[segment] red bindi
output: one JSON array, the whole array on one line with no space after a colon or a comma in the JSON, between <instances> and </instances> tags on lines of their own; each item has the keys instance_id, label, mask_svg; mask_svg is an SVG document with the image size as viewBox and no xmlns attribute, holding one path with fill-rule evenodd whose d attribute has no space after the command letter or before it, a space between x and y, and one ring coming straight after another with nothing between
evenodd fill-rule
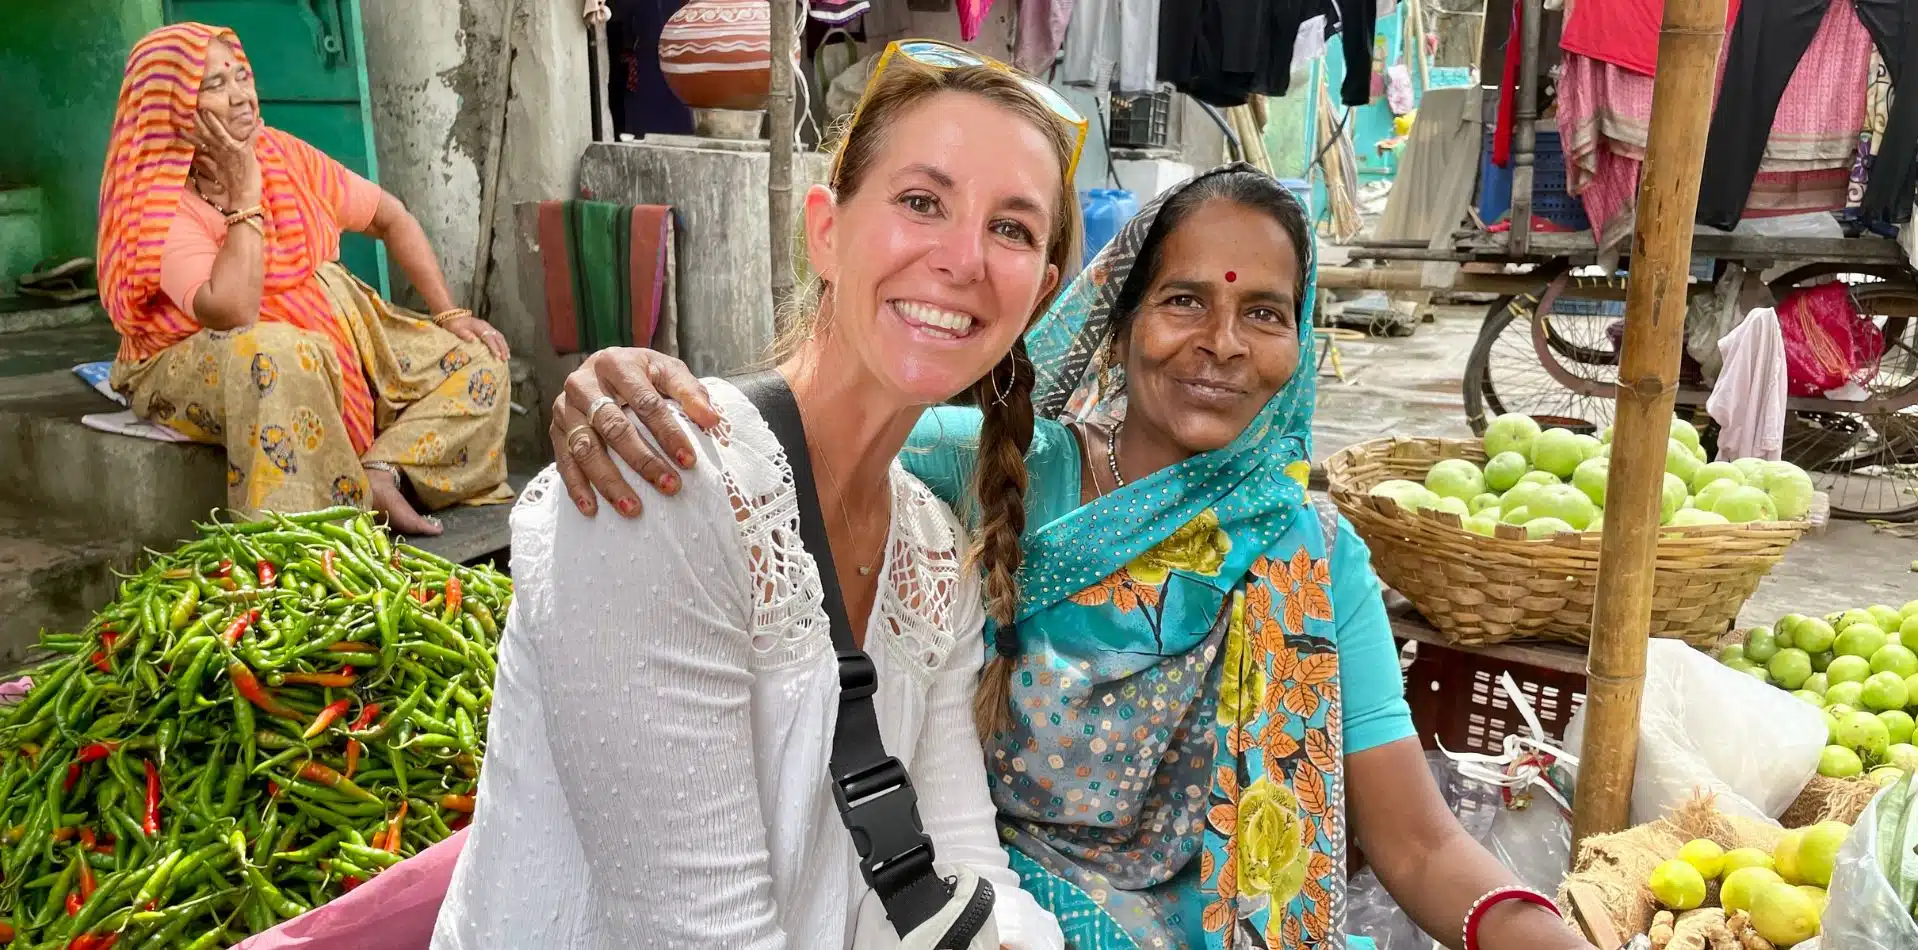
<instances>
[{"instance_id":1,"label":"red bindi","mask_svg":"<svg viewBox=\"0 0 1918 950\"><path fill-rule=\"evenodd\" d=\"M1236 271L1227 271L1224 276L1227 283L1232 283L1236 281Z\"/></svg>"}]
</instances>

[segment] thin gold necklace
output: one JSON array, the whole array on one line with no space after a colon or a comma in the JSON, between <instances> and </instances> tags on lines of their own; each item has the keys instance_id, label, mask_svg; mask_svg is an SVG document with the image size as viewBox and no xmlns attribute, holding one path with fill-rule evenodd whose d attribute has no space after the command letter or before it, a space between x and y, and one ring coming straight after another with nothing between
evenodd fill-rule
<instances>
[{"instance_id":1,"label":"thin gold necklace","mask_svg":"<svg viewBox=\"0 0 1918 950\"><path fill-rule=\"evenodd\" d=\"M858 537L855 533L846 508L844 491L840 491L842 484L822 453L816 450L810 438L807 438L807 448L818 461L834 489L839 492L839 500L836 507L848 536L848 541L856 543ZM872 576L875 570L875 564L855 562L856 571L861 576ZM890 498L884 511L890 519ZM881 543L882 552L885 540L882 536Z\"/></svg>"}]
</instances>

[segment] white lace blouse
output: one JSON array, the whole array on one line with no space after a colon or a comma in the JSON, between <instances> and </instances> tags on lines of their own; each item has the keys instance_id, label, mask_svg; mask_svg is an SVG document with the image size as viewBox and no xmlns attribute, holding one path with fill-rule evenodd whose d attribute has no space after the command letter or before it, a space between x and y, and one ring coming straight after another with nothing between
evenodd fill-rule
<instances>
[{"instance_id":1,"label":"white lace blouse","mask_svg":"<svg viewBox=\"0 0 1918 950\"><path fill-rule=\"evenodd\" d=\"M898 940L856 867L851 840L835 809L826 772L837 702L836 666L814 561L800 546L792 475L777 441L743 394L721 380L706 381L726 422L710 436L681 419L699 453L678 497L651 499L642 520L580 516L549 469L533 482L513 513L512 563L517 589L501 653L477 813L436 924L434 950L700 948L783 950L896 947ZM995 884L1000 942L1018 950L1063 950L1057 924L1021 889L1000 847L970 706L983 653L978 575L962 568L960 528L951 511L896 462L891 469L892 524L865 646L879 672L875 706L887 750L907 765L919 794L921 815L944 872L963 864Z\"/></svg>"}]
</instances>

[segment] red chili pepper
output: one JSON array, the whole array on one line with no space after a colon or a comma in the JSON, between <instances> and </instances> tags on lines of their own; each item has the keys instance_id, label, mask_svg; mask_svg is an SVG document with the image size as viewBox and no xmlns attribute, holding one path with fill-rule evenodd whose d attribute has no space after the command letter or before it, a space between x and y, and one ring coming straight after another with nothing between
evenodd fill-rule
<instances>
[{"instance_id":1,"label":"red chili pepper","mask_svg":"<svg viewBox=\"0 0 1918 950\"><path fill-rule=\"evenodd\" d=\"M103 673L112 674L113 670L107 655L104 651L96 651L91 655L90 659L93 665Z\"/></svg>"},{"instance_id":2,"label":"red chili pepper","mask_svg":"<svg viewBox=\"0 0 1918 950\"><path fill-rule=\"evenodd\" d=\"M321 552L321 568L324 575L331 580L338 580L337 572L335 568L336 554L332 549L326 549Z\"/></svg>"},{"instance_id":3,"label":"red chili pepper","mask_svg":"<svg viewBox=\"0 0 1918 950\"><path fill-rule=\"evenodd\" d=\"M16 937L16 933L13 927L4 921L0 921L0 944L9 943L13 941Z\"/></svg>"},{"instance_id":4,"label":"red chili pepper","mask_svg":"<svg viewBox=\"0 0 1918 950\"><path fill-rule=\"evenodd\" d=\"M256 564L261 587L273 587L277 578L277 568L269 561L262 559Z\"/></svg>"},{"instance_id":5,"label":"red chili pepper","mask_svg":"<svg viewBox=\"0 0 1918 950\"><path fill-rule=\"evenodd\" d=\"M330 767L318 762L308 762L303 766L298 774L302 778L341 792L353 798L370 802L380 802L379 798L356 784Z\"/></svg>"},{"instance_id":6,"label":"red chili pepper","mask_svg":"<svg viewBox=\"0 0 1918 950\"><path fill-rule=\"evenodd\" d=\"M149 837L158 836L160 828L161 781L159 771L151 759L144 761L146 780L146 805L143 829Z\"/></svg>"},{"instance_id":7,"label":"red chili pepper","mask_svg":"<svg viewBox=\"0 0 1918 950\"><path fill-rule=\"evenodd\" d=\"M206 576L216 579L229 577L235 564L230 560L222 560L216 568Z\"/></svg>"},{"instance_id":8,"label":"red chili pepper","mask_svg":"<svg viewBox=\"0 0 1918 950\"><path fill-rule=\"evenodd\" d=\"M121 640L121 634L110 629L102 632L101 637L101 641L107 654L112 655L118 652L118 645Z\"/></svg>"},{"instance_id":9,"label":"red chili pepper","mask_svg":"<svg viewBox=\"0 0 1918 950\"><path fill-rule=\"evenodd\" d=\"M449 576L444 588L445 594L445 609L448 617L457 616L462 599L462 586L458 576Z\"/></svg>"},{"instance_id":10,"label":"red chili pepper","mask_svg":"<svg viewBox=\"0 0 1918 950\"><path fill-rule=\"evenodd\" d=\"M444 809L469 814L475 810L475 797L471 795L448 794L441 797L439 804Z\"/></svg>"},{"instance_id":11,"label":"red chili pepper","mask_svg":"<svg viewBox=\"0 0 1918 950\"><path fill-rule=\"evenodd\" d=\"M85 764L103 760L117 750L120 745L119 741L104 741L90 744L79 749L76 755L76 763Z\"/></svg>"},{"instance_id":12,"label":"red chili pepper","mask_svg":"<svg viewBox=\"0 0 1918 950\"><path fill-rule=\"evenodd\" d=\"M304 739L310 740L321 734L330 726L342 718L350 708L351 700L343 697L324 707L303 734ZM349 686L352 677L347 678Z\"/></svg>"},{"instance_id":13,"label":"red chili pepper","mask_svg":"<svg viewBox=\"0 0 1918 950\"><path fill-rule=\"evenodd\" d=\"M354 731L364 730L370 726L380 710L379 704L367 704L362 710L360 714L348 728Z\"/></svg>"},{"instance_id":14,"label":"red chili pepper","mask_svg":"<svg viewBox=\"0 0 1918 950\"><path fill-rule=\"evenodd\" d=\"M77 916L85 900L77 893L73 892L69 892L65 899L65 911L68 916Z\"/></svg>"},{"instance_id":15,"label":"red chili pepper","mask_svg":"<svg viewBox=\"0 0 1918 950\"><path fill-rule=\"evenodd\" d=\"M351 779L357 771L357 767L362 754L363 746L358 740L348 739L346 748L344 777Z\"/></svg>"},{"instance_id":16,"label":"red chili pepper","mask_svg":"<svg viewBox=\"0 0 1918 950\"><path fill-rule=\"evenodd\" d=\"M97 887L97 882L91 865L83 857L79 863L79 890L78 895L83 902L91 898Z\"/></svg>"},{"instance_id":17,"label":"red chili pepper","mask_svg":"<svg viewBox=\"0 0 1918 950\"><path fill-rule=\"evenodd\" d=\"M429 591L423 588L414 591L414 596L417 601L423 604L430 603L432 597Z\"/></svg>"},{"instance_id":18,"label":"red chili pepper","mask_svg":"<svg viewBox=\"0 0 1918 950\"><path fill-rule=\"evenodd\" d=\"M264 711L277 717L297 720L303 718L295 711L283 705L264 687L260 684L253 672L242 663L234 662L228 666L229 676L238 692L250 702Z\"/></svg>"},{"instance_id":19,"label":"red chili pepper","mask_svg":"<svg viewBox=\"0 0 1918 950\"><path fill-rule=\"evenodd\" d=\"M398 812L389 822L384 835L384 842L381 846L382 850L397 854L401 848L403 823L408 811L408 802L402 799Z\"/></svg>"},{"instance_id":20,"label":"red chili pepper","mask_svg":"<svg viewBox=\"0 0 1918 950\"><path fill-rule=\"evenodd\" d=\"M276 781L269 779L268 783L269 799L277 799L280 794L280 788Z\"/></svg>"},{"instance_id":21,"label":"red chili pepper","mask_svg":"<svg viewBox=\"0 0 1918 950\"><path fill-rule=\"evenodd\" d=\"M79 833L80 842L83 848L90 850L96 847L98 843L97 838L93 830L89 828L82 828Z\"/></svg>"},{"instance_id":22,"label":"red chili pepper","mask_svg":"<svg viewBox=\"0 0 1918 950\"><path fill-rule=\"evenodd\" d=\"M224 643L230 647L236 645L241 638L259 617L259 611L255 609L241 615L232 621L222 635Z\"/></svg>"},{"instance_id":23,"label":"red chili pepper","mask_svg":"<svg viewBox=\"0 0 1918 950\"><path fill-rule=\"evenodd\" d=\"M448 829L452 832L457 832L465 828L470 824L471 820L470 816L464 815L459 815L452 821L448 823Z\"/></svg>"},{"instance_id":24,"label":"red chili pepper","mask_svg":"<svg viewBox=\"0 0 1918 950\"><path fill-rule=\"evenodd\" d=\"M376 653L379 648L367 643L351 641L343 641L326 647L326 652L343 653Z\"/></svg>"},{"instance_id":25,"label":"red chili pepper","mask_svg":"<svg viewBox=\"0 0 1918 950\"><path fill-rule=\"evenodd\" d=\"M83 773L83 767L78 762L69 764L63 783L63 792L71 792L80 779Z\"/></svg>"},{"instance_id":26,"label":"red chili pepper","mask_svg":"<svg viewBox=\"0 0 1918 950\"><path fill-rule=\"evenodd\" d=\"M63 827L55 829L52 836L54 842L59 843L64 843L72 840L78 836L79 829L75 827Z\"/></svg>"},{"instance_id":27,"label":"red chili pepper","mask_svg":"<svg viewBox=\"0 0 1918 950\"><path fill-rule=\"evenodd\" d=\"M335 673L299 672L285 674L275 681L286 685L306 685L339 688L351 687L358 678L349 670Z\"/></svg>"},{"instance_id":28,"label":"red chili pepper","mask_svg":"<svg viewBox=\"0 0 1918 950\"><path fill-rule=\"evenodd\" d=\"M362 884L362 882L359 878L352 876L344 876L341 881L343 891L350 892Z\"/></svg>"}]
</instances>

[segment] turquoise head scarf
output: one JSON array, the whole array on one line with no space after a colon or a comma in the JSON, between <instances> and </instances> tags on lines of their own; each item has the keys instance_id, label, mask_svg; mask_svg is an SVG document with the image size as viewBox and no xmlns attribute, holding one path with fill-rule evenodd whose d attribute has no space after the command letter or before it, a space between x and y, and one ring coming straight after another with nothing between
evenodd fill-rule
<instances>
[{"instance_id":1,"label":"turquoise head scarf","mask_svg":"<svg viewBox=\"0 0 1918 950\"><path fill-rule=\"evenodd\" d=\"M1003 834L1026 889L1057 915L1077 950L1113 948L1342 947L1344 831L1339 695L1324 525L1306 499L1300 468L1308 464L1315 389L1311 313L1315 286L1310 265L1299 312L1300 362L1293 376L1231 444L1141 478L1027 535L1011 725L987 746ZM1107 365L1123 287L1167 202L1213 175L1264 174L1238 163L1207 173L1148 204L1094 260L1025 339L1036 370L1035 410L1059 421L1121 422L1126 411L1123 367Z\"/></svg>"}]
</instances>

